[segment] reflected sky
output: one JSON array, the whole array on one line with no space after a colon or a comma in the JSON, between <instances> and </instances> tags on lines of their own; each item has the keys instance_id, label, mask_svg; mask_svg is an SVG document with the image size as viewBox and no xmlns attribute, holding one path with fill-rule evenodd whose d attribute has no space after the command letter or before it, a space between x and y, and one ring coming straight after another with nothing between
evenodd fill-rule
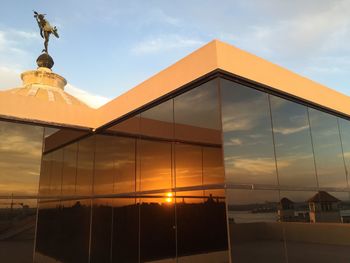
<instances>
[{"instance_id":1,"label":"reflected sky","mask_svg":"<svg viewBox=\"0 0 350 263\"><path fill-rule=\"evenodd\" d=\"M311 127L313 141L318 179L320 187L347 187L347 184L340 140L337 117L331 115L312 108L309 108L310 123Z\"/></svg>"},{"instance_id":2,"label":"reflected sky","mask_svg":"<svg viewBox=\"0 0 350 263\"><path fill-rule=\"evenodd\" d=\"M267 94L241 85L227 80L221 79L222 108L222 115L224 138L224 151L226 178L230 183L257 184L262 184L277 185L277 179L272 136L271 119L268 98ZM280 162L280 166L286 166L287 162Z\"/></svg>"},{"instance_id":3,"label":"reflected sky","mask_svg":"<svg viewBox=\"0 0 350 263\"><path fill-rule=\"evenodd\" d=\"M15 123L5 122L1 121L0 124L0 194L7 194L13 193L18 194L37 194L40 170L41 154L42 148L43 128L39 127Z\"/></svg>"},{"instance_id":4,"label":"reflected sky","mask_svg":"<svg viewBox=\"0 0 350 263\"><path fill-rule=\"evenodd\" d=\"M217 90L218 80L216 79L210 81L205 83L198 87L178 96L174 98L174 113L175 123L182 124L204 128L221 130L221 125L219 116L218 95L218 88Z\"/></svg>"},{"instance_id":5,"label":"reflected sky","mask_svg":"<svg viewBox=\"0 0 350 263\"><path fill-rule=\"evenodd\" d=\"M280 185L293 186L303 186L316 187L317 185L316 176L309 125L307 111L306 107L284 99L271 95L270 96L271 108L275 145L278 172Z\"/></svg>"},{"instance_id":6,"label":"reflected sky","mask_svg":"<svg viewBox=\"0 0 350 263\"><path fill-rule=\"evenodd\" d=\"M170 189L173 187L172 182L172 174L171 143L165 142L148 141L144 140L140 140L138 144L140 155L140 169L139 173L140 177L140 190L144 191L160 189Z\"/></svg>"}]
</instances>

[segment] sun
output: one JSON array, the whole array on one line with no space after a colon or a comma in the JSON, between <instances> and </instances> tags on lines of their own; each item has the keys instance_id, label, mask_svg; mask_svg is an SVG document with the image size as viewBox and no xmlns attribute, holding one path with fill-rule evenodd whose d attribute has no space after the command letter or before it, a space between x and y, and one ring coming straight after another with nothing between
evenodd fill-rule
<instances>
[{"instance_id":1,"label":"sun","mask_svg":"<svg viewBox=\"0 0 350 263\"><path fill-rule=\"evenodd\" d=\"M173 194L170 192L169 192L165 195L167 196L165 200L167 204L168 203L172 203L173 201Z\"/></svg>"}]
</instances>

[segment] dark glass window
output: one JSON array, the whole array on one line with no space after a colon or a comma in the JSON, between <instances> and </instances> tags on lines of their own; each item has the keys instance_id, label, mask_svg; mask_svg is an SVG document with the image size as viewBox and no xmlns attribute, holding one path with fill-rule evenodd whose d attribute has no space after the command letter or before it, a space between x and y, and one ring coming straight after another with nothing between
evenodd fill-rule
<instances>
[{"instance_id":1,"label":"dark glass window","mask_svg":"<svg viewBox=\"0 0 350 263\"><path fill-rule=\"evenodd\" d=\"M135 184L136 162L135 158L136 150L135 151L136 140L132 138L120 137L116 137L115 142L116 149L115 170L116 174L115 181L114 193L125 195L122 197L116 198L112 201L113 209L113 219L112 262L123 262L127 263L138 262L139 254L139 207L136 203L135 192Z\"/></svg>"},{"instance_id":2,"label":"dark glass window","mask_svg":"<svg viewBox=\"0 0 350 263\"><path fill-rule=\"evenodd\" d=\"M131 117L111 127L106 130L107 133L118 133L135 134L139 134L140 132L140 116L138 113L138 115Z\"/></svg>"},{"instance_id":3,"label":"dark glass window","mask_svg":"<svg viewBox=\"0 0 350 263\"><path fill-rule=\"evenodd\" d=\"M179 143L175 145L175 158L176 180L176 186L177 188L181 187L202 186L203 182L203 177L202 154L202 150L200 146Z\"/></svg>"},{"instance_id":4,"label":"dark glass window","mask_svg":"<svg viewBox=\"0 0 350 263\"><path fill-rule=\"evenodd\" d=\"M60 240L62 248L62 252L59 258L64 262L88 262L89 252L89 244L90 222L90 200L73 200L71 201L65 201L61 203L61 209L62 239Z\"/></svg>"},{"instance_id":5,"label":"dark glass window","mask_svg":"<svg viewBox=\"0 0 350 263\"><path fill-rule=\"evenodd\" d=\"M337 117L331 115L309 107L309 114L314 150L319 187L338 187L343 188L347 186L344 164L337 120Z\"/></svg>"},{"instance_id":6,"label":"dark glass window","mask_svg":"<svg viewBox=\"0 0 350 263\"><path fill-rule=\"evenodd\" d=\"M226 80L222 79L221 84L222 112L224 147L225 169L227 182L236 184L277 185L277 180L271 124L271 119L268 98L266 93Z\"/></svg>"},{"instance_id":7,"label":"dark glass window","mask_svg":"<svg viewBox=\"0 0 350 263\"><path fill-rule=\"evenodd\" d=\"M42 196L47 196L49 195L50 187L50 183L52 167L52 154L50 153L48 154L44 154L42 158L41 170L40 174L40 178L39 195Z\"/></svg>"},{"instance_id":8,"label":"dark glass window","mask_svg":"<svg viewBox=\"0 0 350 263\"><path fill-rule=\"evenodd\" d=\"M135 197L131 196L130 197L116 198L113 201L113 244L112 262L125 263L130 263L139 262L139 206L136 202Z\"/></svg>"},{"instance_id":9,"label":"dark glass window","mask_svg":"<svg viewBox=\"0 0 350 263\"><path fill-rule=\"evenodd\" d=\"M115 137L111 136L98 135L96 138L95 166L93 191L95 195L100 194L112 194L114 191L114 180L116 163L115 154L117 150L115 146Z\"/></svg>"},{"instance_id":10,"label":"dark glass window","mask_svg":"<svg viewBox=\"0 0 350 263\"><path fill-rule=\"evenodd\" d=\"M34 126L8 122L0 121L0 194L5 195L36 195L38 191L41 157L43 133L43 128Z\"/></svg>"},{"instance_id":11,"label":"dark glass window","mask_svg":"<svg viewBox=\"0 0 350 263\"><path fill-rule=\"evenodd\" d=\"M113 213L112 204L113 200L105 198L104 199L98 198L100 199L93 199L92 204L92 216L91 237L90 258L90 262L102 263L106 262L110 262L112 257L112 249L111 251L112 243L112 231Z\"/></svg>"},{"instance_id":12,"label":"dark glass window","mask_svg":"<svg viewBox=\"0 0 350 263\"><path fill-rule=\"evenodd\" d=\"M60 149L53 152L52 153L52 167L50 185L50 196L53 197L60 198L61 196L62 184L62 180L63 160L63 148Z\"/></svg>"},{"instance_id":13,"label":"dark glass window","mask_svg":"<svg viewBox=\"0 0 350 263\"><path fill-rule=\"evenodd\" d=\"M55 200L56 201L40 201L39 205L38 220L37 232L36 237L36 246L35 261L41 262L47 260L46 256L47 257L54 259L60 260L62 257L63 235L62 218L62 208L59 201Z\"/></svg>"},{"instance_id":14,"label":"dark glass window","mask_svg":"<svg viewBox=\"0 0 350 263\"><path fill-rule=\"evenodd\" d=\"M87 196L91 195L92 191L93 169L95 149L95 135L86 139L79 141L78 146L77 166L76 185L76 195L81 196Z\"/></svg>"},{"instance_id":15,"label":"dark glass window","mask_svg":"<svg viewBox=\"0 0 350 263\"><path fill-rule=\"evenodd\" d=\"M136 151L135 149L136 145L136 141L134 138L120 137L114 137L115 148L115 152L114 154L115 158L114 163L115 161L115 168L114 189L114 193L122 194L129 193L133 194L135 192L136 168L136 159L135 161L136 155Z\"/></svg>"},{"instance_id":16,"label":"dark glass window","mask_svg":"<svg viewBox=\"0 0 350 263\"><path fill-rule=\"evenodd\" d=\"M175 212L171 189L172 187L172 152L171 143L144 140L140 140L138 144L138 149L140 158L139 163L140 170L139 174L140 178L140 190L144 193L140 199L140 258L141 262L159 259L170 259L175 258L176 252L175 229ZM158 190L156 194L151 194L146 191Z\"/></svg>"},{"instance_id":17,"label":"dark glass window","mask_svg":"<svg viewBox=\"0 0 350 263\"><path fill-rule=\"evenodd\" d=\"M300 105L290 101L274 96L270 95L271 108L275 145L279 182L281 186L317 187L316 174L310 132L307 109L306 106Z\"/></svg>"},{"instance_id":18,"label":"dark glass window","mask_svg":"<svg viewBox=\"0 0 350 263\"><path fill-rule=\"evenodd\" d=\"M174 110L175 132L175 138L179 140L194 142L221 144L221 129L218 93L218 81L216 79L205 83L198 87L174 98Z\"/></svg>"},{"instance_id":19,"label":"dark glass window","mask_svg":"<svg viewBox=\"0 0 350 263\"><path fill-rule=\"evenodd\" d=\"M173 124L173 100L168 100L146 111L141 113L141 131L142 135L154 137L158 138L171 139L175 136L173 136L174 131Z\"/></svg>"},{"instance_id":20,"label":"dark glass window","mask_svg":"<svg viewBox=\"0 0 350 263\"><path fill-rule=\"evenodd\" d=\"M223 162L223 151L222 147L202 147L203 161L203 184L206 185L219 184L223 184L225 181L225 174Z\"/></svg>"},{"instance_id":21,"label":"dark glass window","mask_svg":"<svg viewBox=\"0 0 350 263\"><path fill-rule=\"evenodd\" d=\"M176 192L177 237L178 262L228 262L227 243L227 236L226 225L227 225L225 209L226 209L223 193L223 191L209 191L206 195L201 191L190 191L182 192Z\"/></svg>"},{"instance_id":22,"label":"dark glass window","mask_svg":"<svg viewBox=\"0 0 350 263\"><path fill-rule=\"evenodd\" d=\"M62 182L62 195L65 196L70 196L75 194L75 193L77 166L78 143L74 143L64 147L63 154L63 161Z\"/></svg>"},{"instance_id":23,"label":"dark glass window","mask_svg":"<svg viewBox=\"0 0 350 263\"><path fill-rule=\"evenodd\" d=\"M140 158L140 190L143 191L155 190L166 189L172 189L172 177L171 154L171 144L166 142L161 142L145 140L139 140L138 145L139 154Z\"/></svg>"},{"instance_id":24,"label":"dark glass window","mask_svg":"<svg viewBox=\"0 0 350 263\"><path fill-rule=\"evenodd\" d=\"M349 181L350 161L350 121L348 120L342 119L340 118L338 119L339 123L341 138L342 148L343 152L344 160L346 167L346 175L348 183L348 187L349 185Z\"/></svg>"}]
</instances>

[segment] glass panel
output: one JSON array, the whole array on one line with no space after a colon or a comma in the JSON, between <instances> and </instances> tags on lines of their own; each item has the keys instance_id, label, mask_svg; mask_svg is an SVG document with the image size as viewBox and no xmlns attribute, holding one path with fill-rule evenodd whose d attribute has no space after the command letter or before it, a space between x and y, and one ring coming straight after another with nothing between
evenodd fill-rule
<instances>
[{"instance_id":1,"label":"glass panel","mask_svg":"<svg viewBox=\"0 0 350 263\"><path fill-rule=\"evenodd\" d=\"M172 185L172 167L171 152L172 150L171 143L144 140L140 140L138 146L140 161L140 191L165 190L167 191L152 195L144 194L140 200L140 258L141 262L156 260L160 259L168 261L174 258L176 254L175 231L175 209L171 191Z\"/></svg>"},{"instance_id":2,"label":"glass panel","mask_svg":"<svg viewBox=\"0 0 350 263\"><path fill-rule=\"evenodd\" d=\"M248 190L230 189L226 191L227 196L229 224L230 232L232 261L239 263L242 262L246 263L251 262L256 262L258 258L260 262L265 262L269 263L274 262L278 263L282 262L286 262L285 245L282 226L278 222L278 208L279 196L278 191L260 190Z\"/></svg>"},{"instance_id":3,"label":"glass panel","mask_svg":"<svg viewBox=\"0 0 350 263\"><path fill-rule=\"evenodd\" d=\"M174 98L174 109L175 131L175 138L181 140L195 142L221 144L221 129L220 116L218 102L218 80L214 79L181 95Z\"/></svg>"},{"instance_id":4,"label":"glass panel","mask_svg":"<svg viewBox=\"0 0 350 263\"><path fill-rule=\"evenodd\" d=\"M112 253L111 247L112 245L112 226L113 218L112 199L94 199L93 202L91 236L91 251L90 262L102 263L111 261Z\"/></svg>"},{"instance_id":5,"label":"glass panel","mask_svg":"<svg viewBox=\"0 0 350 263\"><path fill-rule=\"evenodd\" d=\"M90 200L75 200L73 201L66 201L62 202L62 241L62 253L59 258L64 262L88 262L89 252L89 241L90 219Z\"/></svg>"},{"instance_id":6,"label":"glass panel","mask_svg":"<svg viewBox=\"0 0 350 263\"><path fill-rule=\"evenodd\" d=\"M141 113L141 131L142 135L150 136L155 137L161 138L172 139L174 131L173 124L173 100L169 100L158 105L146 111Z\"/></svg>"},{"instance_id":7,"label":"glass panel","mask_svg":"<svg viewBox=\"0 0 350 263\"><path fill-rule=\"evenodd\" d=\"M62 255L62 240L63 236L62 217L62 210L59 201L40 201L39 207L37 233L36 245L35 262L44 262L56 259L57 260L61 259Z\"/></svg>"},{"instance_id":8,"label":"glass panel","mask_svg":"<svg viewBox=\"0 0 350 263\"><path fill-rule=\"evenodd\" d=\"M177 188L181 187L202 186L203 181L202 160L202 150L200 146L191 145L185 144L175 144L175 156L176 178L176 186Z\"/></svg>"},{"instance_id":9,"label":"glass panel","mask_svg":"<svg viewBox=\"0 0 350 263\"><path fill-rule=\"evenodd\" d=\"M349 187L349 181L350 161L350 121L340 118L338 118L340 129L341 135L341 139L343 151L344 160L346 164L346 174L348 185Z\"/></svg>"},{"instance_id":10,"label":"glass panel","mask_svg":"<svg viewBox=\"0 0 350 263\"><path fill-rule=\"evenodd\" d=\"M115 140L115 173L116 175L114 181L114 193L122 194L123 193L135 193L135 179L136 181L135 173L136 169L135 158L135 150L136 140L132 138L120 137L116 137Z\"/></svg>"},{"instance_id":11,"label":"glass panel","mask_svg":"<svg viewBox=\"0 0 350 263\"><path fill-rule=\"evenodd\" d=\"M152 195L144 195L140 200L140 262L149 262L159 260L162 262L176 262L175 257L176 257L175 220L175 202L171 191Z\"/></svg>"},{"instance_id":12,"label":"glass panel","mask_svg":"<svg viewBox=\"0 0 350 263\"><path fill-rule=\"evenodd\" d=\"M135 157L135 139L122 137L117 137L115 142L116 147L115 160L115 171L116 171L114 192L118 194L129 194L121 198L115 198L112 203L113 207L113 244L112 262L125 262L127 263L138 262L139 256L139 207L136 203L135 194L135 181L136 179L135 174L136 170Z\"/></svg>"},{"instance_id":13,"label":"glass panel","mask_svg":"<svg viewBox=\"0 0 350 263\"><path fill-rule=\"evenodd\" d=\"M93 169L94 162L95 140L95 136L83 139L84 140L79 141L78 148L77 169L76 186L76 195L82 196L91 195L92 191Z\"/></svg>"},{"instance_id":14,"label":"glass panel","mask_svg":"<svg viewBox=\"0 0 350 263\"><path fill-rule=\"evenodd\" d=\"M290 101L274 96L270 95L271 108L275 143L276 155L279 178L279 182L281 186L317 187L316 174L308 119L308 115L306 106L300 105Z\"/></svg>"},{"instance_id":15,"label":"glass panel","mask_svg":"<svg viewBox=\"0 0 350 263\"><path fill-rule=\"evenodd\" d=\"M169 143L144 140L140 140L138 144L138 149L140 153L140 177L141 181L140 188L141 191L157 190L164 189L172 189L171 158L171 144Z\"/></svg>"},{"instance_id":16,"label":"glass panel","mask_svg":"<svg viewBox=\"0 0 350 263\"><path fill-rule=\"evenodd\" d=\"M230 81L221 79L222 111L224 146L225 168L227 182L237 184L252 184L277 185L277 178L273 144L270 112L268 100L268 95L260 91L252 89Z\"/></svg>"},{"instance_id":17,"label":"glass panel","mask_svg":"<svg viewBox=\"0 0 350 263\"><path fill-rule=\"evenodd\" d=\"M288 262L294 263L319 262L347 262L350 260L349 247L350 225L346 223L349 217L349 194L340 192L327 192L323 191L315 192L293 191L285 191L281 193L281 200L278 213L284 229L287 242L288 258Z\"/></svg>"},{"instance_id":18,"label":"glass panel","mask_svg":"<svg viewBox=\"0 0 350 263\"><path fill-rule=\"evenodd\" d=\"M111 136L96 136L96 144L95 163L94 184L93 188L94 194L112 194L114 190L115 163L115 154L114 154L117 150L115 146L115 137Z\"/></svg>"},{"instance_id":19,"label":"glass panel","mask_svg":"<svg viewBox=\"0 0 350 263\"><path fill-rule=\"evenodd\" d=\"M140 132L140 116L138 113L138 115L131 117L111 127L106 130L107 133L118 133L135 134L139 134Z\"/></svg>"},{"instance_id":20,"label":"glass panel","mask_svg":"<svg viewBox=\"0 0 350 263\"><path fill-rule=\"evenodd\" d=\"M45 143L44 152L52 151L70 143L71 142L78 140L78 138L82 137L90 133L89 131L85 131L66 129L61 129L45 128Z\"/></svg>"},{"instance_id":21,"label":"glass panel","mask_svg":"<svg viewBox=\"0 0 350 263\"><path fill-rule=\"evenodd\" d=\"M113 247L112 262L119 262L128 263L139 262L139 207L134 197L127 197L123 198L115 198L113 201Z\"/></svg>"},{"instance_id":22,"label":"glass panel","mask_svg":"<svg viewBox=\"0 0 350 263\"><path fill-rule=\"evenodd\" d=\"M44 153L41 167L40 178L40 182L39 195L44 196L48 196L50 191L50 184L52 168L52 153L48 153L50 154L45 154Z\"/></svg>"},{"instance_id":23,"label":"glass panel","mask_svg":"<svg viewBox=\"0 0 350 263\"><path fill-rule=\"evenodd\" d=\"M39 185L39 178L41 161L43 136L44 128L11 122L0 121L0 262L31 262L33 257L34 240L36 219L37 203L36 197L38 193Z\"/></svg>"},{"instance_id":24,"label":"glass panel","mask_svg":"<svg viewBox=\"0 0 350 263\"><path fill-rule=\"evenodd\" d=\"M41 157L43 134L43 128L27 125L0 121L0 195L36 195L38 191Z\"/></svg>"},{"instance_id":25,"label":"glass panel","mask_svg":"<svg viewBox=\"0 0 350 263\"><path fill-rule=\"evenodd\" d=\"M72 144L64 147L63 152L64 156L63 157L63 162L62 183L62 195L65 196L70 196L74 195L75 191L76 180L77 164L77 142Z\"/></svg>"},{"instance_id":26,"label":"glass panel","mask_svg":"<svg viewBox=\"0 0 350 263\"><path fill-rule=\"evenodd\" d=\"M62 179L63 159L63 148L59 149L54 152L52 152L52 170L50 184L50 196L55 197L57 197L56 198L61 196Z\"/></svg>"},{"instance_id":27,"label":"glass panel","mask_svg":"<svg viewBox=\"0 0 350 263\"><path fill-rule=\"evenodd\" d=\"M203 153L203 184L206 185L217 184L221 184L225 183L225 173L223 163L223 151L222 147L202 147Z\"/></svg>"},{"instance_id":28,"label":"glass panel","mask_svg":"<svg viewBox=\"0 0 350 263\"><path fill-rule=\"evenodd\" d=\"M315 156L318 180L320 187L338 187L343 188L347 187L347 184L343 159L338 126L337 117L331 115L311 108L309 108L310 123L311 127Z\"/></svg>"},{"instance_id":29,"label":"glass panel","mask_svg":"<svg viewBox=\"0 0 350 263\"><path fill-rule=\"evenodd\" d=\"M178 262L228 262L227 245L227 234L226 227L227 225L225 209L225 204L222 191L208 192L208 196L204 196L203 191L176 192L177 234Z\"/></svg>"}]
</instances>

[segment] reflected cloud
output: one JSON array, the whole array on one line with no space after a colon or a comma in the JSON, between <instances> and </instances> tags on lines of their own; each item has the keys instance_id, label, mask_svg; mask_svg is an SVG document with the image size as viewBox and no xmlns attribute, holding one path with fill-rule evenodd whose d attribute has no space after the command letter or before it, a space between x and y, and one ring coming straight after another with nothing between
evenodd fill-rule
<instances>
[{"instance_id":1,"label":"reflected cloud","mask_svg":"<svg viewBox=\"0 0 350 263\"><path fill-rule=\"evenodd\" d=\"M271 174L276 172L276 165L274 160L270 158L254 158L256 159L250 158L244 158L228 157L230 158L225 158L226 166L231 174L233 171L231 170L240 170L254 175ZM290 162L283 160L278 163L280 169L289 166Z\"/></svg>"},{"instance_id":2,"label":"reflected cloud","mask_svg":"<svg viewBox=\"0 0 350 263\"><path fill-rule=\"evenodd\" d=\"M243 141L241 139L237 138L232 138L227 142L225 142L225 146L233 146L242 145L243 143Z\"/></svg>"},{"instance_id":3,"label":"reflected cloud","mask_svg":"<svg viewBox=\"0 0 350 263\"><path fill-rule=\"evenodd\" d=\"M0 193L7 193L36 194L38 186L39 179L43 132L43 128L14 123L4 122L0 122Z\"/></svg>"},{"instance_id":4,"label":"reflected cloud","mask_svg":"<svg viewBox=\"0 0 350 263\"><path fill-rule=\"evenodd\" d=\"M309 125L305 125L300 127L286 128L274 128L274 132L279 133L285 135L287 135L297 133L301 131L305 130L309 128Z\"/></svg>"}]
</instances>

